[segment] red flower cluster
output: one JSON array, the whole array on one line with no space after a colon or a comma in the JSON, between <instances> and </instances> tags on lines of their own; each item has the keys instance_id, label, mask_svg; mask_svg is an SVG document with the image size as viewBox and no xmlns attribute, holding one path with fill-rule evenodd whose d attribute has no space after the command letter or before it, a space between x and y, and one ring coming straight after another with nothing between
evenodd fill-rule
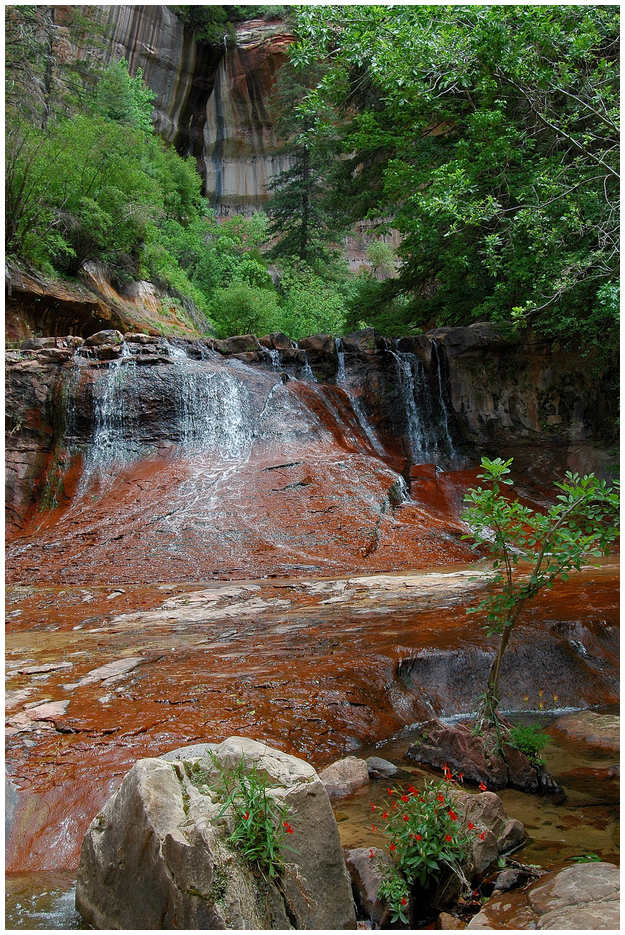
<instances>
[{"instance_id":1,"label":"red flower cluster","mask_svg":"<svg viewBox=\"0 0 625 935\"><path fill-rule=\"evenodd\" d=\"M482 792L487 791L487 786L482 782L480 782L479 786L479 790Z\"/></svg>"},{"instance_id":2,"label":"red flower cluster","mask_svg":"<svg viewBox=\"0 0 625 935\"><path fill-rule=\"evenodd\" d=\"M458 819L458 815L454 811L450 809L448 813L449 817L452 821L456 821Z\"/></svg>"},{"instance_id":3,"label":"red flower cluster","mask_svg":"<svg viewBox=\"0 0 625 935\"><path fill-rule=\"evenodd\" d=\"M401 901L402 906L406 906L408 901L406 898L407 897L403 897L402 896Z\"/></svg>"},{"instance_id":4,"label":"red flower cluster","mask_svg":"<svg viewBox=\"0 0 625 935\"><path fill-rule=\"evenodd\" d=\"M294 830L292 826L290 825L288 821L284 821L283 823L284 831L289 834L293 834Z\"/></svg>"},{"instance_id":5,"label":"red flower cluster","mask_svg":"<svg viewBox=\"0 0 625 935\"><path fill-rule=\"evenodd\" d=\"M250 816L250 815L249 811L246 811L243 817L245 819L243 820L248 820Z\"/></svg>"}]
</instances>

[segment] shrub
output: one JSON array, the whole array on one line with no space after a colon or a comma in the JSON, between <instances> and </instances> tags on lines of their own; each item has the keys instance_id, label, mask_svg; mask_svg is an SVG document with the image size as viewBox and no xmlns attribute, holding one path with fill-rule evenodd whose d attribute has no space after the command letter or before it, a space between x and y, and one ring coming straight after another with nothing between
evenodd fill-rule
<instances>
[{"instance_id":1,"label":"shrub","mask_svg":"<svg viewBox=\"0 0 625 935\"><path fill-rule=\"evenodd\" d=\"M470 822L466 826L461 823L450 796L450 775L447 769L445 781L431 782L427 780L421 792L411 785L405 793L389 788L390 801L382 809L383 832L390 838L389 850L395 862L395 869L387 874L381 885L379 893L387 902L392 912L392 921L408 922L406 911L410 889L415 882L425 889L438 877L444 868L457 875L464 886L468 886L462 867L470 852L474 837L483 833Z\"/></svg>"},{"instance_id":2,"label":"shrub","mask_svg":"<svg viewBox=\"0 0 625 935\"><path fill-rule=\"evenodd\" d=\"M231 809L234 821L234 829L228 840L239 850L247 861L256 865L271 877L278 875L284 864L284 853L288 836L296 832L288 820L288 808L267 793L267 779L253 766L248 769L243 759L233 769L225 769L215 755L211 753L212 762L219 772L218 791L225 801L219 817L223 816L227 809Z\"/></svg>"},{"instance_id":3,"label":"shrub","mask_svg":"<svg viewBox=\"0 0 625 935\"><path fill-rule=\"evenodd\" d=\"M245 334L250 333L263 334L276 329L278 321L278 313L277 294L271 290L252 286L244 282L235 282L227 287L215 290L210 302L210 309L220 336L224 337L235 334Z\"/></svg>"},{"instance_id":4,"label":"shrub","mask_svg":"<svg viewBox=\"0 0 625 935\"><path fill-rule=\"evenodd\" d=\"M540 755L542 751L548 744L552 742L552 738L537 727L532 725L519 725L510 729L506 737L506 743L510 746L525 754L534 765L543 765L544 761Z\"/></svg>"}]
</instances>

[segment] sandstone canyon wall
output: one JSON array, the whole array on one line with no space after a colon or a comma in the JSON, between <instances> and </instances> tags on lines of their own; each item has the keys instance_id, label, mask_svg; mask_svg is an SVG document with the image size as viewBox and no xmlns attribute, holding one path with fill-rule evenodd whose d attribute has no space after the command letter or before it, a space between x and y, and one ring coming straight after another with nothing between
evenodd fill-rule
<instances>
[{"instance_id":1,"label":"sandstone canyon wall","mask_svg":"<svg viewBox=\"0 0 625 935\"><path fill-rule=\"evenodd\" d=\"M206 194L221 216L237 213L250 213L265 201L267 181L289 165L274 130L270 112L271 94L277 70L285 59L287 47L294 38L280 20L252 20L236 25L236 43L225 37L224 46L217 48L196 40L191 30L166 6L121 5L99 8L97 15L105 25L108 35L106 55L110 59L126 58L132 73L141 67L146 82L156 94L155 107L157 131L184 155L194 155L204 180Z\"/></svg>"}]
</instances>

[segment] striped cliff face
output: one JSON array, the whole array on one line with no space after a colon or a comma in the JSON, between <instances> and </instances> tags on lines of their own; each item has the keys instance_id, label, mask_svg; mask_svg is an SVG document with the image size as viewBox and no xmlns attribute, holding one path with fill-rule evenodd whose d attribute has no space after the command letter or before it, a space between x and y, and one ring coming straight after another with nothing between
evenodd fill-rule
<instances>
[{"instance_id":1,"label":"striped cliff face","mask_svg":"<svg viewBox=\"0 0 625 935\"><path fill-rule=\"evenodd\" d=\"M107 32L105 55L110 60L125 58L133 74L141 67L146 82L156 94L155 113L157 132L182 153L195 156L205 183L205 192L222 217L234 213L250 213L266 200L268 180L288 166L288 158L280 152L270 113L270 100L277 70L285 59L287 48L294 39L281 21L250 20L236 26L236 42L225 36L223 46L215 47L196 40L192 31L166 6L138 6L93 7Z\"/></svg>"}]
</instances>

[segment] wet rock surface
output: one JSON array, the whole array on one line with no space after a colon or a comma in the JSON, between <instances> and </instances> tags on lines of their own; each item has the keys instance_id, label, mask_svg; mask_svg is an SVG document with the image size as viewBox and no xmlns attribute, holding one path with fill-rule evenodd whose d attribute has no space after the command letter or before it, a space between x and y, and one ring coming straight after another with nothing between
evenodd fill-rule
<instances>
[{"instance_id":1,"label":"wet rock surface","mask_svg":"<svg viewBox=\"0 0 625 935\"><path fill-rule=\"evenodd\" d=\"M617 758L620 750L620 717L616 715L608 715L590 711L584 711L559 717L551 727L549 732L554 736L562 735L575 742L581 746L602 753L616 754Z\"/></svg>"},{"instance_id":2,"label":"wet rock surface","mask_svg":"<svg viewBox=\"0 0 625 935\"><path fill-rule=\"evenodd\" d=\"M135 760L195 743L216 742L233 733L251 733L323 767L351 750L346 743L370 744L430 715L429 700L397 678L401 662L411 656L472 647L477 659L486 641L480 628L463 612L469 586L478 594L483 581L465 569L443 573L325 579L280 580L189 584L164 583L130 587L115 601L106 601L110 586L9 586L7 593L7 717L21 717L42 703L69 702L56 721L37 722L29 716L7 739L7 764L19 793L12 836L7 841L8 869L33 870L75 866L80 841L96 807L102 806ZM585 616L618 621L615 585L617 566L604 566L554 588L541 605L540 627L551 620L580 619L580 606ZM92 680L67 690L104 665L141 656L142 662L108 685ZM519 640L534 641L536 622L529 611L519 626ZM73 667L23 674L20 670L68 661ZM597 684L592 703L612 702L613 696ZM527 688L534 699L544 684L528 676ZM457 693L451 681L448 696L441 696L441 704L450 704ZM591 835L584 847L598 849ZM512 814L529 808L523 801ZM513 789L504 793L515 802ZM560 824L554 808L552 822Z\"/></svg>"},{"instance_id":3,"label":"wet rock surface","mask_svg":"<svg viewBox=\"0 0 625 935\"><path fill-rule=\"evenodd\" d=\"M204 757L171 761L155 759L139 760L125 777L119 789L92 822L82 846L75 902L83 917L98 928L233 929L300 929L355 928L355 920L351 888L333 815L326 792L314 770L306 762L246 738L232 737L215 747L213 753L224 769L236 767L241 761L268 779L268 795L285 806L298 844L286 856L286 866L276 881L257 872L227 840L234 827L229 810L220 818L224 803L215 792L219 775L212 759ZM140 874L128 873L128 867L140 867Z\"/></svg>"},{"instance_id":4,"label":"wet rock surface","mask_svg":"<svg viewBox=\"0 0 625 935\"><path fill-rule=\"evenodd\" d=\"M619 869L612 864L600 862L581 864L548 874L519 893L493 896L480 912L468 924L467 929L527 929L531 928L569 930L619 929Z\"/></svg>"}]
</instances>

